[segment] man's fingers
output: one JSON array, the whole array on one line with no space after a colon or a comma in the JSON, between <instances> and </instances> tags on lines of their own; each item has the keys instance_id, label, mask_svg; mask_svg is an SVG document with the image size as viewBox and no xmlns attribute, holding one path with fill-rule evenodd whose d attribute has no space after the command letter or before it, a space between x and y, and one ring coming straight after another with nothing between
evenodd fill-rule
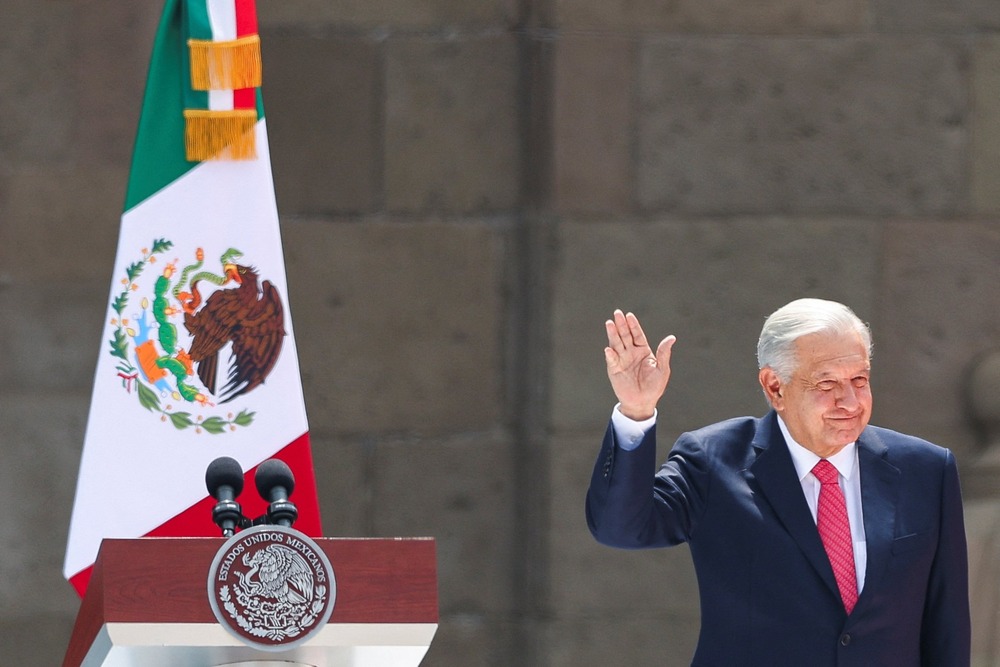
<instances>
[{"instance_id":1,"label":"man's fingers","mask_svg":"<svg viewBox=\"0 0 1000 667\"><path fill-rule=\"evenodd\" d=\"M619 309L615 309L613 319L606 322L609 338L609 344L617 350L633 347L647 347L648 344L641 326L633 312L625 313ZM615 331L611 330L612 325Z\"/></svg>"},{"instance_id":2,"label":"man's fingers","mask_svg":"<svg viewBox=\"0 0 1000 667\"><path fill-rule=\"evenodd\" d=\"M632 356L634 351L642 355L649 354L649 345L644 332L636 316L632 312L626 313L617 308L613 314L613 319L606 320L605 325L608 342L608 346L605 350L606 361L609 365L622 363L625 356ZM671 335L662 340L658 346L655 355L655 362L651 356L646 362L661 366L669 365L670 351L676 338Z\"/></svg>"},{"instance_id":3,"label":"man's fingers","mask_svg":"<svg viewBox=\"0 0 1000 667\"><path fill-rule=\"evenodd\" d=\"M641 347L648 346L644 332L637 318L633 313L630 312L625 315L625 320L629 330L629 335L634 345Z\"/></svg>"},{"instance_id":4,"label":"man's fingers","mask_svg":"<svg viewBox=\"0 0 1000 667\"><path fill-rule=\"evenodd\" d=\"M608 339L608 348L619 354L623 352L625 346L615 322L611 320L607 320L605 323L606 331Z\"/></svg>"},{"instance_id":5,"label":"man's fingers","mask_svg":"<svg viewBox=\"0 0 1000 667\"><path fill-rule=\"evenodd\" d=\"M625 315L619 308L614 311L613 317L615 329L623 347L631 346L633 342L630 328Z\"/></svg>"}]
</instances>

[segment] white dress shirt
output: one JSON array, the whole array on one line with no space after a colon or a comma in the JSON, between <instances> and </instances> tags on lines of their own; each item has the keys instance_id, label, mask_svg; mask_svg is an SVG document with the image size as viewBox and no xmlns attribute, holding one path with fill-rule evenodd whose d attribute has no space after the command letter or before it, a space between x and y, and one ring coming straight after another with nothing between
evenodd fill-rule
<instances>
[{"instance_id":1,"label":"white dress shirt","mask_svg":"<svg viewBox=\"0 0 1000 667\"><path fill-rule=\"evenodd\" d=\"M866 540L863 520L859 464L856 443L852 441L836 454L826 459L839 471L839 483L845 499L852 536L858 591L860 595L864 585L867 559ZM815 522L821 484L811 471L821 458L795 441L789 433L786 425L779 415L778 423L789 449L808 506Z\"/></svg>"}]
</instances>

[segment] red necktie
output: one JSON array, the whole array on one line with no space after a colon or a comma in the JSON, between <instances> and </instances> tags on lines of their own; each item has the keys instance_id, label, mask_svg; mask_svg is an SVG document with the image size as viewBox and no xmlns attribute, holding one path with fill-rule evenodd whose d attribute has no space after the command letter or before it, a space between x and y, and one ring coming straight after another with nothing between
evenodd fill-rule
<instances>
[{"instance_id":1,"label":"red necktie","mask_svg":"<svg viewBox=\"0 0 1000 667\"><path fill-rule=\"evenodd\" d=\"M838 482L838 470L828 461L822 458L811 471L821 483L817 512L817 527L831 564L846 611L850 614L858 598L857 583L851 531L844 497Z\"/></svg>"}]
</instances>

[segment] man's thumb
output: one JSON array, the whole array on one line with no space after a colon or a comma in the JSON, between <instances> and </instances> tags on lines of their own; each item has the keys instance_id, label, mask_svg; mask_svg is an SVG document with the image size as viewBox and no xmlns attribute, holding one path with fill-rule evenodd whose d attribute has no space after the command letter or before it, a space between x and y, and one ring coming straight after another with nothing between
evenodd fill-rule
<instances>
[{"instance_id":1,"label":"man's thumb","mask_svg":"<svg viewBox=\"0 0 1000 667\"><path fill-rule=\"evenodd\" d=\"M677 338L673 335L669 335L660 342L657 348L656 353L657 364L664 368L669 368L669 364L672 352L672 348Z\"/></svg>"}]
</instances>

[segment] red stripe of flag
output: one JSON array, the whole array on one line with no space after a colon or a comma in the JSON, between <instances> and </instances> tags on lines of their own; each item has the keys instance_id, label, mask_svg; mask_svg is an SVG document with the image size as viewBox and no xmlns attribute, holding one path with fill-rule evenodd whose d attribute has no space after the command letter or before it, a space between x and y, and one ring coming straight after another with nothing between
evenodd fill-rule
<instances>
[{"instance_id":1,"label":"red stripe of flag","mask_svg":"<svg viewBox=\"0 0 1000 667\"><path fill-rule=\"evenodd\" d=\"M255 0L234 0L235 9L237 38L258 34L258 25ZM256 88L234 90L233 96L234 109L251 109L256 108Z\"/></svg>"},{"instance_id":2,"label":"red stripe of flag","mask_svg":"<svg viewBox=\"0 0 1000 667\"><path fill-rule=\"evenodd\" d=\"M236 29L238 38L257 34L258 28L255 0L235 0Z\"/></svg>"},{"instance_id":3,"label":"red stripe of flag","mask_svg":"<svg viewBox=\"0 0 1000 667\"><path fill-rule=\"evenodd\" d=\"M296 475L294 491L290 498L300 511L300 517L293 527L313 538L322 536L315 479L308 431L272 457L282 460L295 472L302 473ZM198 536L202 537L221 536L221 530L212 522L212 511L216 502L213 497L206 497L149 532L142 537L183 537ZM245 472L244 491L238 499L246 516L255 518L266 513L268 504L256 491L254 478L256 471L256 467ZM87 588L93 569L92 565L70 578L70 583L82 597Z\"/></svg>"},{"instance_id":4,"label":"red stripe of flag","mask_svg":"<svg viewBox=\"0 0 1000 667\"><path fill-rule=\"evenodd\" d=\"M251 109L256 108L256 88L237 89L233 91L233 105L234 109Z\"/></svg>"}]
</instances>

